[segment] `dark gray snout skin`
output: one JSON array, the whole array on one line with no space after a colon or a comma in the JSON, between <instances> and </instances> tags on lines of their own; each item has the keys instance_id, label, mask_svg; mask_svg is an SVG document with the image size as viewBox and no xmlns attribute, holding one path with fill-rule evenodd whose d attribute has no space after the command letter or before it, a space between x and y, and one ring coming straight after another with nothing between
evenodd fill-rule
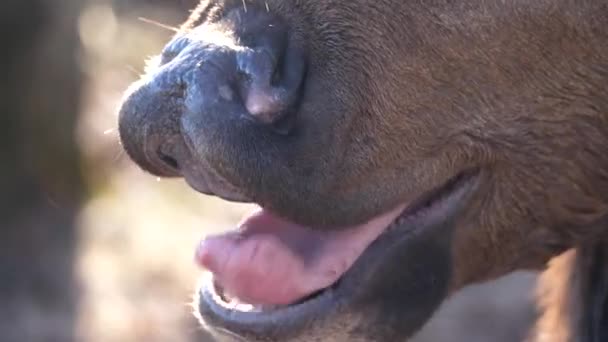
<instances>
[{"instance_id":1,"label":"dark gray snout skin","mask_svg":"<svg viewBox=\"0 0 608 342\"><path fill-rule=\"evenodd\" d=\"M120 112L120 126L122 139L129 155L151 173L162 176L183 176L196 190L233 200L253 200L254 194L242 184L247 181L242 175L267 175L259 182L269 182L273 177L273 169L282 166L276 160L289 153L296 108L306 71L305 55L300 49L290 46L285 28L281 21L268 14L253 10L246 12L237 11L227 16L226 21L240 30L229 35L222 27L202 26L177 36L164 49L157 69L133 86ZM267 152L260 155L259 150Z\"/></svg>"}]
</instances>

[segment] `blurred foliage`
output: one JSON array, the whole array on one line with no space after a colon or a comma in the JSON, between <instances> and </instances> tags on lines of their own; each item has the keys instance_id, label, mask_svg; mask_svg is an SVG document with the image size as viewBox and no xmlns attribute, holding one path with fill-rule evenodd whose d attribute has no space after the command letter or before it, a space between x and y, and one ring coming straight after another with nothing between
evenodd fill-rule
<instances>
[{"instance_id":1,"label":"blurred foliage","mask_svg":"<svg viewBox=\"0 0 608 342\"><path fill-rule=\"evenodd\" d=\"M0 36L3 46L0 62L3 77L0 81L0 108L3 132L0 136L0 152L3 162L0 171L0 213L3 237L0 241L0 341L70 341L73 337L72 325L75 319L78 296L74 280L73 266L77 234L74 221L85 193L79 165L80 158L73 136L77 118L82 77L76 61L78 39L74 26L79 10L79 1L66 1L58 8L43 1L3 1L0 5Z\"/></svg>"}]
</instances>

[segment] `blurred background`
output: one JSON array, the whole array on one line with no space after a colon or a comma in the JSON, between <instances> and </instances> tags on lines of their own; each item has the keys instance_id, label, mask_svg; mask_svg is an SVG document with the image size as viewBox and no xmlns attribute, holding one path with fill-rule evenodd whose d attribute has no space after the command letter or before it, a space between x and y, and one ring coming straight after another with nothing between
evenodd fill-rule
<instances>
[{"instance_id":1,"label":"blurred background","mask_svg":"<svg viewBox=\"0 0 608 342\"><path fill-rule=\"evenodd\" d=\"M191 314L191 298L199 272L192 261L194 246L202 235L230 228L248 208L196 194L178 180L160 180L145 174L134 166L122 151L118 138L116 109L124 89L142 73L145 60L159 52L197 0L61 0L2 0L0 4L0 33L2 48L0 55L0 116L2 132L0 141L0 342L55 342L212 341L199 327ZM450 341L455 342L521 341L535 316L533 296L534 273L517 273L495 282L468 288L449 301L419 335L414 342Z\"/></svg>"}]
</instances>

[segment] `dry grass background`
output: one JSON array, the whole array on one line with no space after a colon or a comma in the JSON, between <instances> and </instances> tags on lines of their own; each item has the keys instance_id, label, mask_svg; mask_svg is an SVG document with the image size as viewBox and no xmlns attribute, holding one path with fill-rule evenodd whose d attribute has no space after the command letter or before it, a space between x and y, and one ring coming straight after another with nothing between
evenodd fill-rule
<instances>
[{"instance_id":1,"label":"dry grass background","mask_svg":"<svg viewBox=\"0 0 608 342\"><path fill-rule=\"evenodd\" d=\"M167 29L139 20L139 15L161 23L176 24L182 19L179 13L152 7L133 9L98 0L81 14L79 28L84 48L81 60L87 75L87 88L78 135L79 142L86 159L85 169L92 195L80 217L81 242L77 257L78 274L82 296L77 327L77 339L84 342L169 341L199 341L207 339L191 316L190 298L199 272L192 260L194 245L202 235L230 228L249 207L245 205L230 204L194 193L179 180L159 180L145 174L128 161L119 144L116 128L116 108L122 92L142 72L144 59L157 53L172 33ZM535 315L531 303L534 274L523 273L510 276L497 283L469 288L445 305L436 317L414 341L420 342L449 341L455 342L520 341Z\"/></svg>"}]
</instances>

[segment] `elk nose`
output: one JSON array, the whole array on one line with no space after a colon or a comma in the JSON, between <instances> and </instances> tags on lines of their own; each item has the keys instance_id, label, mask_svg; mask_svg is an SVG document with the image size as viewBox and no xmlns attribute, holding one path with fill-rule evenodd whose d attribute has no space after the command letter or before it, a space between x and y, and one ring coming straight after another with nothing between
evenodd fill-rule
<instances>
[{"instance_id":1,"label":"elk nose","mask_svg":"<svg viewBox=\"0 0 608 342\"><path fill-rule=\"evenodd\" d=\"M229 132L241 132L240 136L254 136L287 135L292 131L296 123L297 106L302 95L306 69L306 59L303 49L296 46L287 27L280 18L264 10L251 9L247 11L235 10L227 14L218 30L202 25L175 37L164 49L158 67L150 72L130 89L120 109L120 131L123 145L131 158L151 173L163 176L183 176L190 169L198 170L202 167L193 160L193 154L204 159L220 150L213 147L226 141Z\"/></svg>"}]
</instances>

